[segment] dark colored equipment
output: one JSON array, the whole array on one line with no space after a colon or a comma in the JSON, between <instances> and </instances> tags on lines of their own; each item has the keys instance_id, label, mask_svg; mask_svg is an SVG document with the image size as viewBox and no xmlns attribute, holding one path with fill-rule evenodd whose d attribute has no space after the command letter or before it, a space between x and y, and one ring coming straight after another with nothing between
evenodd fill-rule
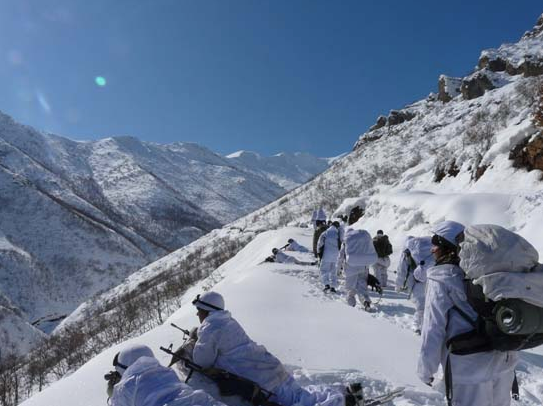
<instances>
[{"instance_id":1,"label":"dark colored equipment","mask_svg":"<svg viewBox=\"0 0 543 406\"><path fill-rule=\"evenodd\" d=\"M182 361L187 369L191 370L185 382L189 380L194 371L198 372L212 380L216 383L219 389L221 396L239 396L243 399L250 402L255 406L282 406L279 404L268 399L274 394L267 390L262 388L256 383L248 379L239 376L218 368L204 368L187 358L176 353L165 347L160 347L160 350L172 355L172 361L169 366L176 362Z\"/></svg>"}]
</instances>

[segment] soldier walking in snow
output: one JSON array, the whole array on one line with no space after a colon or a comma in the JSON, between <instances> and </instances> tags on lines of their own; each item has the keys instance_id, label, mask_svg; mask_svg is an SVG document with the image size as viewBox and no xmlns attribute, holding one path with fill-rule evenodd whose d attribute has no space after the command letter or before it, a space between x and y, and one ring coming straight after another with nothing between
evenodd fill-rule
<instances>
[{"instance_id":1,"label":"soldier walking in snow","mask_svg":"<svg viewBox=\"0 0 543 406\"><path fill-rule=\"evenodd\" d=\"M320 259L320 266L321 280L324 286L324 293L329 291L335 293L338 285L337 274L337 269L336 267L339 250L341 246L341 240L339 234L339 222L335 221L325 232L320 235L317 245L317 252Z\"/></svg>"},{"instance_id":2,"label":"soldier walking in snow","mask_svg":"<svg viewBox=\"0 0 543 406\"><path fill-rule=\"evenodd\" d=\"M426 270L435 264L431 251L431 237L410 237L406 239L405 248L398 263L396 285L396 291L407 291L411 300L415 305L415 312L412 330L417 334L421 334L422 323L423 319L425 300L426 276Z\"/></svg>"},{"instance_id":3,"label":"soldier walking in snow","mask_svg":"<svg viewBox=\"0 0 543 406\"><path fill-rule=\"evenodd\" d=\"M388 278L388 268L390 265L390 256L393 251L387 235L384 235L383 230L378 230L376 235L373 240L373 243L378 256L378 260L373 266L373 272L375 277L379 280L380 284L383 288L387 286Z\"/></svg>"},{"instance_id":4,"label":"soldier walking in snow","mask_svg":"<svg viewBox=\"0 0 543 406\"><path fill-rule=\"evenodd\" d=\"M197 315L201 324L198 329L197 340L194 346L192 357L194 363L204 368L218 368L251 380L258 384L262 388L274 394L268 400L282 406L312 406L319 404L330 406L358 406L357 394L351 390L344 393L331 388L322 390L307 390L301 387L287 371L279 360L267 351L265 347L256 343L250 339L241 326L225 308L224 298L217 292L207 292L197 296L193 303L197 310Z\"/></svg>"},{"instance_id":5,"label":"soldier walking in snow","mask_svg":"<svg viewBox=\"0 0 543 406\"><path fill-rule=\"evenodd\" d=\"M326 214L323 208L321 207L318 209L314 210L312 214L311 221L312 224L315 229L317 228L320 222L326 222Z\"/></svg>"},{"instance_id":6,"label":"soldier walking in snow","mask_svg":"<svg viewBox=\"0 0 543 406\"><path fill-rule=\"evenodd\" d=\"M115 357L113 363L115 370L106 375L108 382L108 394L110 398L110 406L227 406L223 403L216 400L202 390L194 390L186 384L181 382L175 372L170 368L162 366L155 357L151 349L144 345L132 345L119 352Z\"/></svg>"},{"instance_id":7,"label":"soldier walking in snow","mask_svg":"<svg viewBox=\"0 0 543 406\"><path fill-rule=\"evenodd\" d=\"M367 280L370 266L378 260L370 234L366 231L351 228L347 228L342 246L337 259L337 269L343 268L345 276L345 286L348 292L347 303L354 307L356 304L356 295L358 295L360 301L367 311L370 307L371 300L367 292Z\"/></svg>"},{"instance_id":8,"label":"soldier walking in snow","mask_svg":"<svg viewBox=\"0 0 543 406\"><path fill-rule=\"evenodd\" d=\"M452 338L473 331L473 326L466 318L475 321L478 316L472 306L468 303L464 272L459 266L459 239L465 229L461 224L451 221L445 221L437 225L434 230L435 234L432 238L432 250L436 265L427 270L427 280L426 299L422 332L422 342L417 371L421 380L431 386L440 363L444 371L449 405L462 406L510 406L510 392L514 378L514 368L518 359L518 352L502 352L493 350L463 355L457 355L450 353L447 342Z\"/></svg>"},{"instance_id":9,"label":"soldier walking in snow","mask_svg":"<svg viewBox=\"0 0 543 406\"><path fill-rule=\"evenodd\" d=\"M327 229L326 221L324 220L317 220L316 222L316 226L313 237L313 252L316 258L317 256L318 258L318 250L317 245L320 237Z\"/></svg>"}]
</instances>

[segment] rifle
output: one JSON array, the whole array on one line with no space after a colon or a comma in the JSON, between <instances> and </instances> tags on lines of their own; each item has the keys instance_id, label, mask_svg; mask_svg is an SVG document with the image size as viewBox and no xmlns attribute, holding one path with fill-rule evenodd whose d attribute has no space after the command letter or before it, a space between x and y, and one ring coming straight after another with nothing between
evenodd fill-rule
<instances>
[{"instance_id":1,"label":"rifle","mask_svg":"<svg viewBox=\"0 0 543 406\"><path fill-rule=\"evenodd\" d=\"M186 341L186 336L190 336L191 332L190 330L184 329L180 327L173 323L170 323L171 326L183 332L184 333L183 340Z\"/></svg>"},{"instance_id":2,"label":"rifle","mask_svg":"<svg viewBox=\"0 0 543 406\"><path fill-rule=\"evenodd\" d=\"M170 348L161 347L159 349L173 356L170 366L179 361L183 361L185 366L190 369L190 371L185 381L186 384L191 377L194 371L200 373L213 381L217 384L221 396L239 396L243 399L250 402L255 406L283 406L268 399L275 394L261 387L258 384L250 380L218 368L204 368L186 357L177 352L173 352Z\"/></svg>"},{"instance_id":3,"label":"rifle","mask_svg":"<svg viewBox=\"0 0 543 406\"><path fill-rule=\"evenodd\" d=\"M415 261L411 255L411 253L404 252L405 255L408 262L408 269L403 283L402 290L408 289L407 288L407 284L410 273L414 271L417 266L416 262Z\"/></svg>"}]
</instances>

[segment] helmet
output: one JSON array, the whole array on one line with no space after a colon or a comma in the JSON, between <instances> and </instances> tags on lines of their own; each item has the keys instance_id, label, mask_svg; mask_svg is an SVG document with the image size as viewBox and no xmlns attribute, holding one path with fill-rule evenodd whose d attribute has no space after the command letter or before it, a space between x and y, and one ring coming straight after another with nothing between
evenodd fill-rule
<instances>
[{"instance_id":1,"label":"helmet","mask_svg":"<svg viewBox=\"0 0 543 406\"><path fill-rule=\"evenodd\" d=\"M294 241L294 239L290 238L286 241L289 243L295 242Z\"/></svg>"},{"instance_id":2,"label":"helmet","mask_svg":"<svg viewBox=\"0 0 543 406\"><path fill-rule=\"evenodd\" d=\"M152 351L147 345L136 344L131 346L127 347L116 354L114 358L113 363L117 372L122 375L127 368L132 365L135 361L141 357L155 357Z\"/></svg>"},{"instance_id":3,"label":"helmet","mask_svg":"<svg viewBox=\"0 0 543 406\"><path fill-rule=\"evenodd\" d=\"M210 291L200 295L199 293L192 302L192 303L196 308L208 311L210 312L224 310L225 306L223 296L216 292Z\"/></svg>"},{"instance_id":4,"label":"helmet","mask_svg":"<svg viewBox=\"0 0 543 406\"><path fill-rule=\"evenodd\" d=\"M458 248L459 242L457 238L463 232L465 227L461 224L457 222L451 221L444 221L439 223L434 226L433 231L435 235L432 238L432 244L438 246L445 246L451 243L454 248Z\"/></svg>"}]
</instances>

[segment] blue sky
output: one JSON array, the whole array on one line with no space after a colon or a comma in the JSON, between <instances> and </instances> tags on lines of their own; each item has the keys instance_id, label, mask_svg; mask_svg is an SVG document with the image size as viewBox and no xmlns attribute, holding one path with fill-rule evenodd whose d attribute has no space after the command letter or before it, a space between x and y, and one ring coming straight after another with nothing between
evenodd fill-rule
<instances>
[{"instance_id":1,"label":"blue sky","mask_svg":"<svg viewBox=\"0 0 543 406\"><path fill-rule=\"evenodd\" d=\"M532 27L543 10L540 0L499 1L372 1L219 0L215 1L161 0L0 0L0 110L23 123L74 139L96 139L114 135L132 135L144 140L162 143L185 141L197 142L219 153L228 153L243 149L269 155L282 151L306 151L322 156L334 156L351 149L358 136L374 123L377 116L427 96L429 92L436 91L439 73L461 77L472 70L482 49L518 40L523 33ZM105 78L105 87L96 83L96 77Z\"/></svg>"}]
</instances>

